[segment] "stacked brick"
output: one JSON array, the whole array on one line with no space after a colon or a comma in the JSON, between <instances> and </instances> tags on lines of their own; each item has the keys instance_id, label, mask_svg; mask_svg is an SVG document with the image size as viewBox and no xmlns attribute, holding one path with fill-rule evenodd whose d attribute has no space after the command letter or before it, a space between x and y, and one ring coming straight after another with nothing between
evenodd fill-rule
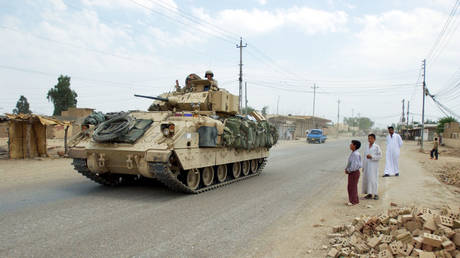
<instances>
[{"instance_id":1,"label":"stacked brick","mask_svg":"<svg viewBox=\"0 0 460 258\"><path fill-rule=\"evenodd\" d=\"M328 235L331 247L328 253L328 257L406 257L410 256L415 257L455 257L460 258L460 211L455 212L447 207L440 209L436 209L408 207L401 208L393 207L386 212L377 216L370 217L366 216L358 217L353 220L352 224L336 226L332 228L332 233Z\"/></svg>"}]
</instances>

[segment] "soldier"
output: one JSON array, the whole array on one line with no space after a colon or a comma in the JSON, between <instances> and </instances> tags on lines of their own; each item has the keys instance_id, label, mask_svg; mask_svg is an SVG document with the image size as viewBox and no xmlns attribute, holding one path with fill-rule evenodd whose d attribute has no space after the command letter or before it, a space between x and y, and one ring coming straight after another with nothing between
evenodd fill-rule
<instances>
[{"instance_id":1,"label":"soldier","mask_svg":"<svg viewBox=\"0 0 460 258\"><path fill-rule=\"evenodd\" d=\"M214 74L213 73L211 70L209 70L205 72L205 78L211 82L211 90L218 90L218 84L217 80L213 79Z\"/></svg>"},{"instance_id":2,"label":"soldier","mask_svg":"<svg viewBox=\"0 0 460 258\"><path fill-rule=\"evenodd\" d=\"M191 74L187 76L185 81L185 85L182 89L182 92L186 93L188 92L192 92L192 81L195 80L201 80L201 79L198 75L194 74Z\"/></svg>"}]
</instances>

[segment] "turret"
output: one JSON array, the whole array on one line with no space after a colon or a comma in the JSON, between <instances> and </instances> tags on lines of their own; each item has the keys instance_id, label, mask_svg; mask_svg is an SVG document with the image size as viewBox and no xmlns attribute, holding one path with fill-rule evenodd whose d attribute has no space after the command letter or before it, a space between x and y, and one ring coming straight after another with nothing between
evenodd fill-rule
<instances>
[{"instance_id":1,"label":"turret","mask_svg":"<svg viewBox=\"0 0 460 258\"><path fill-rule=\"evenodd\" d=\"M174 110L179 112L182 111L211 111L223 113L234 114L238 113L239 97L230 93L224 89L220 89L207 80L194 80L188 88L184 88L173 92L161 94L160 96L156 97L140 95L134 95L138 97L153 99L156 101L149 107L149 111L163 111Z\"/></svg>"}]
</instances>

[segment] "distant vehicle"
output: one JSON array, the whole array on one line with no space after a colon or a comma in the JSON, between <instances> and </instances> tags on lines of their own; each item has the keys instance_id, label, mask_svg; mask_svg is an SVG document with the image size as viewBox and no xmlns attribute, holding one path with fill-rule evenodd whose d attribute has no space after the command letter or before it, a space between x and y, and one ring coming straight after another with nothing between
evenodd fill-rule
<instances>
[{"instance_id":1,"label":"distant vehicle","mask_svg":"<svg viewBox=\"0 0 460 258\"><path fill-rule=\"evenodd\" d=\"M307 142L310 143L323 143L326 141L327 137L327 136L323 134L323 130L319 129L312 129L307 135Z\"/></svg>"}]
</instances>

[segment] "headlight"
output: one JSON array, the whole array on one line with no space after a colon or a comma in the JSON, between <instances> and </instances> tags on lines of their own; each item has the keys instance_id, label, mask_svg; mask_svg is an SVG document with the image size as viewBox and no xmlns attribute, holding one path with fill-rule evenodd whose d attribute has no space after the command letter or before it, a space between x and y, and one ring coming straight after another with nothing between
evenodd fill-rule
<instances>
[{"instance_id":1,"label":"headlight","mask_svg":"<svg viewBox=\"0 0 460 258\"><path fill-rule=\"evenodd\" d=\"M169 128L164 128L162 131L164 136L166 137L169 136Z\"/></svg>"},{"instance_id":2,"label":"headlight","mask_svg":"<svg viewBox=\"0 0 460 258\"><path fill-rule=\"evenodd\" d=\"M170 137L174 135L175 131L175 125L173 124L162 124L161 126L161 130L162 134L166 137Z\"/></svg>"}]
</instances>

